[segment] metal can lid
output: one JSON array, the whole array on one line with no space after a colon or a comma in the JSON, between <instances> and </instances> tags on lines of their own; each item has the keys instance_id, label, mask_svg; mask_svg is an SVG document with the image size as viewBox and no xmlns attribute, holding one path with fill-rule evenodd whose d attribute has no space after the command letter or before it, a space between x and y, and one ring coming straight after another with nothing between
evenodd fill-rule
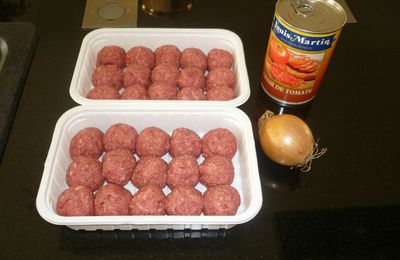
<instances>
[{"instance_id":1,"label":"metal can lid","mask_svg":"<svg viewBox=\"0 0 400 260\"><path fill-rule=\"evenodd\" d=\"M276 5L276 14L285 22L289 25L301 31L311 33L328 33L336 31L343 27L347 20L346 13L342 6L333 0L279 0Z\"/></svg>"}]
</instances>

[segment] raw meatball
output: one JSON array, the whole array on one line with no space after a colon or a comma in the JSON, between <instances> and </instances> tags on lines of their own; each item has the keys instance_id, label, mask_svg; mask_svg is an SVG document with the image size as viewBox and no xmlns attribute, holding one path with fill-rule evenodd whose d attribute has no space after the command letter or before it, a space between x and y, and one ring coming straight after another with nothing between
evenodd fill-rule
<instances>
[{"instance_id":1,"label":"raw meatball","mask_svg":"<svg viewBox=\"0 0 400 260\"><path fill-rule=\"evenodd\" d=\"M144 100L148 99L147 91L145 86L141 84L135 84L124 88L126 89L122 92L120 99L130 100Z\"/></svg>"},{"instance_id":2,"label":"raw meatball","mask_svg":"<svg viewBox=\"0 0 400 260\"><path fill-rule=\"evenodd\" d=\"M153 83L156 82L164 82L171 85L176 86L180 72L178 68L170 64L163 63L163 64L158 65L153 69L151 77Z\"/></svg>"},{"instance_id":3,"label":"raw meatball","mask_svg":"<svg viewBox=\"0 0 400 260\"><path fill-rule=\"evenodd\" d=\"M171 136L170 147L170 156L174 157L182 155L189 155L198 158L201 154L202 150L201 145L201 138L193 131L189 129L185 128L178 128L173 131Z\"/></svg>"},{"instance_id":4,"label":"raw meatball","mask_svg":"<svg viewBox=\"0 0 400 260\"><path fill-rule=\"evenodd\" d=\"M212 70L218 68L226 68L230 69L232 67L233 61L233 57L231 53L225 50L215 48L211 50L210 50L207 55L207 60L208 70Z\"/></svg>"},{"instance_id":5,"label":"raw meatball","mask_svg":"<svg viewBox=\"0 0 400 260\"><path fill-rule=\"evenodd\" d=\"M182 89L189 87L198 88L205 90L206 83L206 79L205 75L203 71L197 68L192 68L188 67L190 68L185 68L180 72L177 83L179 88Z\"/></svg>"},{"instance_id":6,"label":"raw meatball","mask_svg":"<svg viewBox=\"0 0 400 260\"><path fill-rule=\"evenodd\" d=\"M198 68L204 72L207 68L207 58L205 54L200 49L196 48L186 48L182 53L181 55L180 62L182 68L186 68L191 67Z\"/></svg>"},{"instance_id":7,"label":"raw meatball","mask_svg":"<svg viewBox=\"0 0 400 260\"><path fill-rule=\"evenodd\" d=\"M104 183L104 178L102 174L102 163L96 159L91 157L83 156L77 156L68 167L66 175L66 182L68 186L76 186L78 185L85 186L91 189L93 192L100 188Z\"/></svg>"},{"instance_id":8,"label":"raw meatball","mask_svg":"<svg viewBox=\"0 0 400 260\"><path fill-rule=\"evenodd\" d=\"M170 145L170 136L166 132L159 128L155 127L147 127L141 131L137 138L136 145L136 150L139 156L153 155L156 156L161 157L167 153L168 153Z\"/></svg>"},{"instance_id":9,"label":"raw meatball","mask_svg":"<svg viewBox=\"0 0 400 260\"><path fill-rule=\"evenodd\" d=\"M121 69L115 65L104 65L97 67L94 71L92 75L92 83L94 87L105 85L111 87L118 89L122 88L123 82L123 73Z\"/></svg>"},{"instance_id":10,"label":"raw meatball","mask_svg":"<svg viewBox=\"0 0 400 260\"><path fill-rule=\"evenodd\" d=\"M151 82L151 71L147 66L139 64L132 64L127 67L124 72L124 76L123 80L124 86L128 86L136 84L141 84L145 86L149 86Z\"/></svg>"},{"instance_id":11,"label":"raw meatball","mask_svg":"<svg viewBox=\"0 0 400 260\"><path fill-rule=\"evenodd\" d=\"M206 100L206 96L202 89L191 87L186 87L178 92L176 99L179 100Z\"/></svg>"},{"instance_id":12,"label":"raw meatball","mask_svg":"<svg viewBox=\"0 0 400 260\"><path fill-rule=\"evenodd\" d=\"M108 128L104 134L103 138L103 142L105 150L108 151L118 149L127 149L133 152L135 151L136 139L138 134L135 128L129 125L122 123L117 123Z\"/></svg>"},{"instance_id":13,"label":"raw meatball","mask_svg":"<svg viewBox=\"0 0 400 260\"><path fill-rule=\"evenodd\" d=\"M167 195L165 203L166 203L166 210L168 215L200 215L202 211L203 205L203 201L202 195L199 191L194 188L190 186L181 186L176 187Z\"/></svg>"},{"instance_id":14,"label":"raw meatball","mask_svg":"<svg viewBox=\"0 0 400 260\"><path fill-rule=\"evenodd\" d=\"M199 180L199 173L198 164L196 158L188 155L184 155L173 158L168 165L167 178L167 185L172 189L179 185L185 185L194 187L198 184Z\"/></svg>"},{"instance_id":15,"label":"raw meatball","mask_svg":"<svg viewBox=\"0 0 400 260\"><path fill-rule=\"evenodd\" d=\"M148 48L143 46L135 46L128 50L128 51L125 58L125 62L127 66L131 65L132 64L139 64L147 66L149 69L153 69L155 66L155 56L151 49Z\"/></svg>"},{"instance_id":16,"label":"raw meatball","mask_svg":"<svg viewBox=\"0 0 400 260\"><path fill-rule=\"evenodd\" d=\"M223 86L216 86L212 88L207 91L207 99L209 100L220 101L224 101L231 100L235 98L235 94L233 89L229 87L225 86L221 85Z\"/></svg>"},{"instance_id":17,"label":"raw meatball","mask_svg":"<svg viewBox=\"0 0 400 260\"><path fill-rule=\"evenodd\" d=\"M116 65L117 67L122 69L125 65L125 56L126 54L124 49L118 46L112 45L103 47L98 53L97 56L96 66L98 67L102 65Z\"/></svg>"},{"instance_id":18,"label":"raw meatball","mask_svg":"<svg viewBox=\"0 0 400 260\"><path fill-rule=\"evenodd\" d=\"M94 203L95 213L96 216L129 215L129 204L132 198L130 191L121 186L114 184L110 183L104 186L103 186L96 192L95 197Z\"/></svg>"},{"instance_id":19,"label":"raw meatball","mask_svg":"<svg viewBox=\"0 0 400 260\"><path fill-rule=\"evenodd\" d=\"M221 128L217 128L211 130L204 135L202 139L202 152L204 157L206 158L212 155L219 155L224 156L230 159L232 159L235 154L237 150L237 140L235 136L232 132L227 129Z\"/></svg>"},{"instance_id":20,"label":"raw meatball","mask_svg":"<svg viewBox=\"0 0 400 260\"><path fill-rule=\"evenodd\" d=\"M150 184L145 186L136 193L133 197L129 205L130 215L166 215L165 202L165 196L161 188L154 184Z\"/></svg>"},{"instance_id":21,"label":"raw meatball","mask_svg":"<svg viewBox=\"0 0 400 260\"><path fill-rule=\"evenodd\" d=\"M235 75L232 70L225 68L219 68L209 71L209 72L207 76L206 85L207 89L210 89L214 87L223 85L228 87L233 88L235 83Z\"/></svg>"},{"instance_id":22,"label":"raw meatball","mask_svg":"<svg viewBox=\"0 0 400 260\"><path fill-rule=\"evenodd\" d=\"M86 155L97 159L101 156L104 150L103 141L103 132L97 128L93 127L88 127L81 130L75 134L71 141L70 146L70 153L72 160L77 156L82 155Z\"/></svg>"},{"instance_id":23,"label":"raw meatball","mask_svg":"<svg viewBox=\"0 0 400 260\"><path fill-rule=\"evenodd\" d=\"M180 64L180 59L181 53L179 49L176 46L172 45L165 45L158 47L155 51L156 62L156 66L163 63L167 63L173 65L178 68Z\"/></svg>"},{"instance_id":24,"label":"raw meatball","mask_svg":"<svg viewBox=\"0 0 400 260\"><path fill-rule=\"evenodd\" d=\"M234 177L234 167L232 161L225 157L216 155L205 159L199 166L200 178L200 182L206 186L209 187L216 185L228 185L232 184Z\"/></svg>"},{"instance_id":25,"label":"raw meatball","mask_svg":"<svg viewBox=\"0 0 400 260\"><path fill-rule=\"evenodd\" d=\"M90 188L83 186L72 186L63 192L58 198L56 208L57 213L62 216L90 216L94 215L94 197L92 192Z\"/></svg>"},{"instance_id":26,"label":"raw meatball","mask_svg":"<svg viewBox=\"0 0 400 260\"><path fill-rule=\"evenodd\" d=\"M116 88L105 85L103 86L98 86L93 88L88 92L87 97L87 98L92 99L119 99L120 97L120 95L118 89Z\"/></svg>"},{"instance_id":27,"label":"raw meatball","mask_svg":"<svg viewBox=\"0 0 400 260\"><path fill-rule=\"evenodd\" d=\"M150 99L155 100L172 100L176 99L177 94L177 90L175 86L164 82L156 82L152 84L151 84L148 90L148 95Z\"/></svg>"},{"instance_id":28,"label":"raw meatball","mask_svg":"<svg viewBox=\"0 0 400 260\"><path fill-rule=\"evenodd\" d=\"M162 159L158 157L152 156L144 156L139 160L137 165L133 172L132 176L131 181L133 185L140 189L148 184L152 184L156 185L161 188L164 188L166 184L166 175L168 166L166 162Z\"/></svg>"},{"instance_id":29,"label":"raw meatball","mask_svg":"<svg viewBox=\"0 0 400 260\"><path fill-rule=\"evenodd\" d=\"M119 149L115 150L107 151L103 157L103 175L107 181L107 182L117 184L123 186L127 184L131 178L133 173L133 169L135 168L136 164L136 160L134 156L130 150L124 149Z\"/></svg>"},{"instance_id":30,"label":"raw meatball","mask_svg":"<svg viewBox=\"0 0 400 260\"><path fill-rule=\"evenodd\" d=\"M204 194L203 201L203 207L204 215L235 215L240 205L240 195L234 187L226 185L217 185L209 188L207 190Z\"/></svg>"}]
</instances>

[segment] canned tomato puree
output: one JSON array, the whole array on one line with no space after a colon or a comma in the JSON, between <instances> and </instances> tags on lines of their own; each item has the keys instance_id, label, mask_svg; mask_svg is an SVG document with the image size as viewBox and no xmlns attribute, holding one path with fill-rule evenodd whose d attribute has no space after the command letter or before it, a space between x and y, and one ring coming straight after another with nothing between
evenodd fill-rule
<instances>
[{"instance_id":1,"label":"canned tomato puree","mask_svg":"<svg viewBox=\"0 0 400 260\"><path fill-rule=\"evenodd\" d=\"M264 90L267 94L275 100L284 105L294 105L306 103L314 97L323 77L342 28L346 21L346 14L343 8L339 4L334 1L318 0L279 0L276 5L275 15L273 21L264 63L261 82Z\"/></svg>"}]
</instances>

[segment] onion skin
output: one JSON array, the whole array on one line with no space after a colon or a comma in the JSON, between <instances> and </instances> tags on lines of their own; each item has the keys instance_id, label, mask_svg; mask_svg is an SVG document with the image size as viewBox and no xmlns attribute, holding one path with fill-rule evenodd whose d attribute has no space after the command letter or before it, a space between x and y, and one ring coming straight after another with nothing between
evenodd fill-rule
<instances>
[{"instance_id":1,"label":"onion skin","mask_svg":"<svg viewBox=\"0 0 400 260\"><path fill-rule=\"evenodd\" d=\"M314 142L313 134L308 126L303 120L296 116L289 114L283 114L269 117L260 118L259 127L259 134L261 146L265 154L273 161L279 164L287 166L296 166L301 165L308 161L313 152Z\"/></svg>"}]
</instances>

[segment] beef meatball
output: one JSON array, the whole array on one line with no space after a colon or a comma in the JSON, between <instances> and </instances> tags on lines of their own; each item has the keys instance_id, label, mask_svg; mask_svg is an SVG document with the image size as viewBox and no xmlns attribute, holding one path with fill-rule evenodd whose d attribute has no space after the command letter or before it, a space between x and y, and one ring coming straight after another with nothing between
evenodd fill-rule
<instances>
[{"instance_id":1,"label":"beef meatball","mask_svg":"<svg viewBox=\"0 0 400 260\"><path fill-rule=\"evenodd\" d=\"M177 83L178 83L178 86L181 90L188 87L199 88L203 90L205 90L206 82L206 78L204 73L201 69L188 67L190 68L185 68L180 72Z\"/></svg>"},{"instance_id":2,"label":"beef meatball","mask_svg":"<svg viewBox=\"0 0 400 260\"><path fill-rule=\"evenodd\" d=\"M162 82L166 83L170 85L176 86L180 72L178 68L170 64L164 63L161 64L156 66L153 70L151 75L151 79L153 83L158 82Z\"/></svg>"},{"instance_id":3,"label":"beef meatball","mask_svg":"<svg viewBox=\"0 0 400 260\"><path fill-rule=\"evenodd\" d=\"M94 202L95 216L112 216L125 215L129 215L129 204L132 198L130 191L121 186L114 184L110 183L103 186L96 192Z\"/></svg>"},{"instance_id":4,"label":"beef meatball","mask_svg":"<svg viewBox=\"0 0 400 260\"><path fill-rule=\"evenodd\" d=\"M218 68L226 68L230 69L232 67L233 61L233 55L229 52L225 50L215 48L211 50L210 50L207 55L207 60L208 70L212 70Z\"/></svg>"},{"instance_id":5,"label":"beef meatball","mask_svg":"<svg viewBox=\"0 0 400 260\"><path fill-rule=\"evenodd\" d=\"M232 184L234 177L234 167L232 161L225 157L216 155L217 156L211 156L207 158L201 163L199 167L200 177L200 182L206 186L209 187L216 185L228 185Z\"/></svg>"},{"instance_id":6,"label":"beef meatball","mask_svg":"<svg viewBox=\"0 0 400 260\"><path fill-rule=\"evenodd\" d=\"M162 159L158 157L152 156L144 156L139 160L137 165L133 172L131 180L132 184L136 187L140 189L148 184L153 184L158 186L163 189L166 185L166 175L168 167L167 163Z\"/></svg>"},{"instance_id":7,"label":"beef meatball","mask_svg":"<svg viewBox=\"0 0 400 260\"><path fill-rule=\"evenodd\" d=\"M152 184L148 184L142 188L136 193L134 195L129 205L130 215L166 215L165 199L165 195L160 187L156 185Z\"/></svg>"},{"instance_id":8,"label":"beef meatball","mask_svg":"<svg viewBox=\"0 0 400 260\"><path fill-rule=\"evenodd\" d=\"M108 151L118 149L127 149L133 152L135 151L136 139L138 134L135 128L129 125L122 123L117 123L108 128L104 134L103 138L103 142L105 150Z\"/></svg>"},{"instance_id":9,"label":"beef meatball","mask_svg":"<svg viewBox=\"0 0 400 260\"><path fill-rule=\"evenodd\" d=\"M94 215L94 197L92 192L90 188L83 186L72 186L62 192L57 201L56 210L57 213L62 216L90 216Z\"/></svg>"},{"instance_id":10,"label":"beef meatball","mask_svg":"<svg viewBox=\"0 0 400 260\"><path fill-rule=\"evenodd\" d=\"M134 167L136 166L136 160L134 156L130 150L126 149L119 149L115 150L107 151L103 157L103 175L108 182L117 184L123 186L127 184L132 176Z\"/></svg>"},{"instance_id":11,"label":"beef meatball","mask_svg":"<svg viewBox=\"0 0 400 260\"><path fill-rule=\"evenodd\" d=\"M190 186L185 186L181 185L174 188L167 196L165 201L166 205L166 210L168 215L200 215L202 211L203 205L203 201L202 194L196 189Z\"/></svg>"},{"instance_id":12,"label":"beef meatball","mask_svg":"<svg viewBox=\"0 0 400 260\"><path fill-rule=\"evenodd\" d=\"M238 191L234 187L226 185L216 185L208 188L204 194L203 201L203 209L204 215L235 215L240 205L240 195Z\"/></svg>"},{"instance_id":13,"label":"beef meatball","mask_svg":"<svg viewBox=\"0 0 400 260\"><path fill-rule=\"evenodd\" d=\"M203 51L197 48L187 48L183 50L183 51L180 58L180 63L182 68L187 68L192 67L197 68L203 71L204 72L207 68L207 58Z\"/></svg>"},{"instance_id":14,"label":"beef meatball","mask_svg":"<svg viewBox=\"0 0 400 260\"><path fill-rule=\"evenodd\" d=\"M193 100L191 101L200 100L206 100L206 95L202 89L192 87L188 87L179 91L176 98L178 100Z\"/></svg>"},{"instance_id":15,"label":"beef meatball","mask_svg":"<svg viewBox=\"0 0 400 260\"><path fill-rule=\"evenodd\" d=\"M159 128L155 127L147 127L140 132L137 138L136 145L136 149L139 156L143 156L150 155L161 157L166 154L169 150L170 144L170 136L166 132Z\"/></svg>"},{"instance_id":16,"label":"beef meatball","mask_svg":"<svg viewBox=\"0 0 400 260\"><path fill-rule=\"evenodd\" d=\"M217 128L209 131L203 136L202 141L202 153L205 158L209 157L212 155L219 155L224 156L230 159L232 159L235 154L237 150L237 140L235 136L232 132L227 129L221 128Z\"/></svg>"},{"instance_id":17,"label":"beef meatball","mask_svg":"<svg viewBox=\"0 0 400 260\"><path fill-rule=\"evenodd\" d=\"M92 83L94 87L100 86L104 86L104 85L118 89L122 88L123 82L123 73L121 69L115 65L103 65L98 67L94 70L94 71L92 75Z\"/></svg>"},{"instance_id":18,"label":"beef meatball","mask_svg":"<svg viewBox=\"0 0 400 260\"><path fill-rule=\"evenodd\" d=\"M103 132L97 128L93 127L88 127L83 129L82 129L77 133L73 137L70 144L70 150L69 148L71 158L73 159L77 156L82 155L86 155L97 159L101 156L104 150L103 141Z\"/></svg>"},{"instance_id":19,"label":"beef meatball","mask_svg":"<svg viewBox=\"0 0 400 260\"><path fill-rule=\"evenodd\" d=\"M123 82L124 86L128 86L136 84L141 84L145 86L149 86L151 82L151 71L147 66L139 64L132 64L127 67L124 71L123 78Z\"/></svg>"},{"instance_id":20,"label":"beef meatball","mask_svg":"<svg viewBox=\"0 0 400 260\"><path fill-rule=\"evenodd\" d=\"M88 92L87 97L87 98L92 99L111 99L113 100L121 98L118 90L119 89L105 85L104 86L102 85L103 86L98 86L93 88Z\"/></svg>"},{"instance_id":21,"label":"beef meatball","mask_svg":"<svg viewBox=\"0 0 400 260\"><path fill-rule=\"evenodd\" d=\"M185 128L178 128L173 131L171 136L170 147L170 155L173 157L184 155L189 155L197 159L201 154L202 149L201 148L201 138L193 131L189 129Z\"/></svg>"},{"instance_id":22,"label":"beef meatball","mask_svg":"<svg viewBox=\"0 0 400 260\"><path fill-rule=\"evenodd\" d=\"M220 101L226 101L231 100L235 98L235 94L233 89L229 87L225 86L221 85L223 86L216 86L212 88L207 91L207 100Z\"/></svg>"},{"instance_id":23,"label":"beef meatball","mask_svg":"<svg viewBox=\"0 0 400 260\"><path fill-rule=\"evenodd\" d=\"M128 66L132 64L138 64L147 66L149 69L153 69L155 66L155 56L152 50L146 47L142 46L135 46L128 50L126 54L125 61L126 65Z\"/></svg>"},{"instance_id":24,"label":"beef meatball","mask_svg":"<svg viewBox=\"0 0 400 260\"><path fill-rule=\"evenodd\" d=\"M227 68L216 68L216 69L209 71L208 76L207 74L206 85L207 89L210 89L217 86L226 86L232 88L234 87L235 81L235 75L232 70L231 70Z\"/></svg>"},{"instance_id":25,"label":"beef meatball","mask_svg":"<svg viewBox=\"0 0 400 260\"><path fill-rule=\"evenodd\" d=\"M79 186L77 185L85 186L89 188L94 192L104 184L104 178L102 174L102 163L96 159L91 157L83 156L76 156L69 166L67 170L66 177L66 182L68 186Z\"/></svg>"},{"instance_id":26,"label":"beef meatball","mask_svg":"<svg viewBox=\"0 0 400 260\"><path fill-rule=\"evenodd\" d=\"M144 100L148 99L147 91L145 86L141 84L136 84L129 86L125 87L124 91L122 93L120 98L126 100Z\"/></svg>"},{"instance_id":27,"label":"beef meatball","mask_svg":"<svg viewBox=\"0 0 400 260\"><path fill-rule=\"evenodd\" d=\"M102 65L115 65L119 68L122 69L125 65L125 57L126 53L124 49L118 46L112 45L108 46L104 46L98 53L97 55L96 66L98 67Z\"/></svg>"},{"instance_id":28,"label":"beef meatball","mask_svg":"<svg viewBox=\"0 0 400 260\"><path fill-rule=\"evenodd\" d=\"M185 185L194 187L198 184L199 180L199 173L198 164L196 158L188 155L184 155L173 158L169 163L167 173L167 185L172 189L179 185Z\"/></svg>"},{"instance_id":29,"label":"beef meatball","mask_svg":"<svg viewBox=\"0 0 400 260\"><path fill-rule=\"evenodd\" d=\"M155 100L172 100L176 99L177 94L177 90L175 86L164 82L156 82L152 84L151 85L148 90L148 95L150 99Z\"/></svg>"},{"instance_id":30,"label":"beef meatball","mask_svg":"<svg viewBox=\"0 0 400 260\"><path fill-rule=\"evenodd\" d=\"M172 45L165 45L158 47L155 51L156 62L156 66L163 63L167 63L173 65L178 68L180 64L180 59L181 53L179 49L176 46Z\"/></svg>"}]
</instances>

